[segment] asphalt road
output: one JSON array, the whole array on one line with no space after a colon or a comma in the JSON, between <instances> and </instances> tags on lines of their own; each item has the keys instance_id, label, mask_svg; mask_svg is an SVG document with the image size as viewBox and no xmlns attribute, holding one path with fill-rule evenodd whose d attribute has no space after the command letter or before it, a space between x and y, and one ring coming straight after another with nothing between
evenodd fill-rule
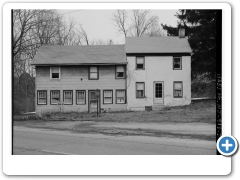
<instances>
[{"instance_id":1,"label":"asphalt road","mask_svg":"<svg viewBox=\"0 0 240 180\"><path fill-rule=\"evenodd\" d=\"M13 146L13 154L16 155L212 155L216 154L216 146L214 141L197 140L189 139L166 138L139 136L109 136L97 134L76 134L69 132L56 131L21 127L14 127Z\"/></svg>"}]
</instances>

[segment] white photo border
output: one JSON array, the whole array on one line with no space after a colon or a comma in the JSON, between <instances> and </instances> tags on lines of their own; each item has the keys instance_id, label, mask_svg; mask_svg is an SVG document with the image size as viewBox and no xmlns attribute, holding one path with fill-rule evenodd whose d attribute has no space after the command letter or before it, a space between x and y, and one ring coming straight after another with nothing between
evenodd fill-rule
<instances>
[{"instance_id":1,"label":"white photo border","mask_svg":"<svg viewBox=\"0 0 240 180\"><path fill-rule=\"evenodd\" d=\"M223 25L222 31L223 35L222 44L222 117L222 134L231 134L231 6L226 3L8 3L3 6L3 96L3 156L3 172L7 175L228 175L231 171L231 157L226 157L219 155L198 155L200 156L188 155L181 156L177 155L148 155L140 156L136 155L132 156L95 155L93 156L89 155L55 156L47 155L49 156L26 156L11 155L12 137L12 101L10 100L12 96L11 63L11 9L47 9L75 9L79 6L80 9L222 9L223 15L222 21Z\"/></svg>"}]
</instances>

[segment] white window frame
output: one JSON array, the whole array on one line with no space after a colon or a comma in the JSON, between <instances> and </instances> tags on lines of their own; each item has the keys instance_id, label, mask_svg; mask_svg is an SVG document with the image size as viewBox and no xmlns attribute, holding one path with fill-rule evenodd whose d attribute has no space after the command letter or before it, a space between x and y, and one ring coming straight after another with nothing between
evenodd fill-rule
<instances>
[{"instance_id":1,"label":"white window frame","mask_svg":"<svg viewBox=\"0 0 240 180\"><path fill-rule=\"evenodd\" d=\"M76 104L79 105L85 105L86 103L86 90L76 90ZM78 103L78 92L84 92L84 103ZM82 99L82 98L81 97L81 99Z\"/></svg>"},{"instance_id":2,"label":"white window frame","mask_svg":"<svg viewBox=\"0 0 240 180\"><path fill-rule=\"evenodd\" d=\"M61 79L61 68L59 67L50 67L50 79L54 79L53 80L57 79ZM59 68L59 78L52 78L52 68Z\"/></svg>"},{"instance_id":3,"label":"white window frame","mask_svg":"<svg viewBox=\"0 0 240 180\"><path fill-rule=\"evenodd\" d=\"M60 95L60 90L51 90L50 93L50 105L57 105L58 103L52 103L52 93L54 92L58 92L59 94L59 103L61 101L61 97L60 99L61 95L60 97L61 93Z\"/></svg>"},{"instance_id":4,"label":"white window frame","mask_svg":"<svg viewBox=\"0 0 240 180\"><path fill-rule=\"evenodd\" d=\"M173 84L173 97L176 98L182 98L183 96L183 82L181 81L174 81ZM181 84L181 96L175 96L175 91L178 89L175 89L175 84Z\"/></svg>"},{"instance_id":5,"label":"white window frame","mask_svg":"<svg viewBox=\"0 0 240 180\"><path fill-rule=\"evenodd\" d=\"M126 73L125 66L121 65L117 65L119 66L116 66L116 70L115 75L116 79L125 79L126 75ZM123 67L123 77L117 77L118 70L117 72L118 67Z\"/></svg>"},{"instance_id":6,"label":"white window frame","mask_svg":"<svg viewBox=\"0 0 240 180\"><path fill-rule=\"evenodd\" d=\"M117 104L126 104L126 90L124 89L120 89L116 90L116 103ZM117 100L119 97L117 95L119 94L117 92L119 91L124 91L124 102L118 102L118 100Z\"/></svg>"},{"instance_id":7,"label":"white window frame","mask_svg":"<svg viewBox=\"0 0 240 180\"><path fill-rule=\"evenodd\" d=\"M136 70L145 70L145 56L136 56ZM143 68L138 68L137 65L142 63L138 63L138 58L143 58Z\"/></svg>"},{"instance_id":8,"label":"white window frame","mask_svg":"<svg viewBox=\"0 0 240 180\"><path fill-rule=\"evenodd\" d=\"M97 66L89 66L89 80L99 80L99 67ZM97 73L97 78L91 78L91 73ZM91 72L91 68L93 67L96 67L97 68L97 72Z\"/></svg>"},{"instance_id":9,"label":"white window frame","mask_svg":"<svg viewBox=\"0 0 240 180\"><path fill-rule=\"evenodd\" d=\"M145 82L136 82L136 98L138 99L145 98ZM141 91L143 91L143 97L138 97L138 95L137 91L140 91L140 90L137 89L137 84L143 84L144 89L142 90Z\"/></svg>"},{"instance_id":10,"label":"white window frame","mask_svg":"<svg viewBox=\"0 0 240 180\"><path fill-rule=\"evenodd\" d=\"M103 90L103 104L113 104L113 90ZM107 91L111 91L111 96L105 96L105 92ZM105 98L111 98L111 102L105 102Z\"/></svg>"},{"instance_id":11,"label":"white window frame","mask_svg":"<svg viewBox=\"0 0 240 180\"><path fill-rule=\"evenodd\" d=\"M182 57L178 56L174 57L173 58L173 70L182 70ZM180 60L180 68L174 68L175 62L174 63L175 58L179 58Z\"/></svg>"},{"instance_id":12,"label":"white window frame","mask_svg":"<svg viewBox=\"0 0 240 180\"><path fill-rule=\"evenodd\" d=\"M47 105L47 90L38 90L37 92L37 96L38 100L37 98L37 104L40 105ZM46 95L46 97L44 98L40 98L39 93L43 93L43 91ZM46 99L46 103L39 103L39 99Z\"/></svg>"},{"instance_id":13,"label":"white window frame","mask_svg":"<svg viewBox=\"0 0 240 180\"><path fill-rule=\"evenodd\" d=\"M73 91L71 90L63 90L63 101L64 105L73 105ZM65 93L69 92L68 93L70 92L71 94L71 103L66 103L65 100ZM68 99L70 99L69 97Z\"/></svg>"}]
</instances>

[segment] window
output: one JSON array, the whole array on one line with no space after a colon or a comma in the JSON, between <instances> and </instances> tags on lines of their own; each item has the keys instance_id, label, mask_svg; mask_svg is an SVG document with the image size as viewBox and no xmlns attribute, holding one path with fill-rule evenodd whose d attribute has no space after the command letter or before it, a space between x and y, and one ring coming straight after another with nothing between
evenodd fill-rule
<instances>
[{"instance_id":1,"label":"window","mask_svg":"<svg viewBox=\"0 0 240 180\"><path fill-rule=\"evenodd\" d=\"M50 91L51 96L51 100L50 104L53 105L58 104L60 101L60 91L58 90L53 90L55 91Z\"/></svg>"},{"instance_id":2,"label":"window","mask_svg":"<svg viewBox=\"0 0 240 180\"><path fill-rule=\"evenodd\" d=\"M173 86L174 85L173 89L174 87L174 91L173 94L174 92L174 97L177 98L181 98L183 95L183 83L181 82L174 82Z\"/></svg>"},{"instance_id":3,"label":"window","mask_svg":"<svg viewBox=\"0 0 240 180\"><path fill-rule=\"evenodd\" d=\"M89 79L94 80L100 79L99 78L98 67L96 66L91 66L89 69Z\"/></svg>"},{"instance_id":4,"label":"window","mask_svg":"<svg viewBox=\"0 0 240 180\"><path fill-rule=\"evenodd\" d=\"M37 104L40 105L47 105L47 91L45 90L43 91L37 91L38 99L37 100Z\"/></svg>"},{"instance_id":5,"label":"window","mask_svg":"<svg viewBox=\"0 0 240 180\"><path fill-rule=\"evenodd\" d=\"M124 78L125 78L125 67L123 66L116 66L116 77L117 79Z\"/></svg>"},{"instance_id":6,"label":"window","mask_svg":"<svg viewBox=\"0 0 240 180\"><path fill-rule=\"evenodd\" d=\"M137 82L136 85L136 98L144 98L145 96L145 83L143 82Z\"/></svg>"},{"instance_id":7,"label":"window","mask_svg":"<svg viewBox=\"0 0 240 180\"><path fill-rule=\"evenodd\" d=\"M126 91L124 90L116 90L116 104L122 104L126 103Z\"/></svg>"},{"instance_id":8,"label":"window","mask_svg":"<svg viewBox=\"0 0 240 180\"><path fill-rule=\"evenodd\" d=\"M144 57L136 57L136 69L139 70L144 70L145 68L145 67L144 65L145 61Z\"/></svg>"},{"instance_id":9,"label":"window","mask_svg":"<svg viewBox=\"0 0 240 180\"><path fill-rule=\"evenodd\" d=\"M176 70L181 70L182 68L182 66L181 57L173 57L173 69Z\"/></svg>"},{"instance_id":10,"label":"window","mask_svg":"<svg viewBox=\"0 0 240 180\"><path fill-rule=\"evenodd\" d=\"M113 102L113 91L111 90L103 90L103 104L112 104Z\"/></svg>"},{"instance_id":11,"label":"window","mask_svg":"<svg viewBox=\"0 0 240 180\"><path fill-rule=\"evenodd\" d=\"M83 104L86 104L86 91L82 90L78 90L77 92L76 90L76 100L77 98L76 104L81 104L79 105Z\"/></svg>"},{"instance_id":12,"label":"window","mask_svg":"<svg viewBox=\"0 0 240 180\"><path fill-rule=\"evenodd\" d=\"M68 91L63 91L63 100L64 104L67 104L65 105L69 104L71 104L69 105L73 104L73 98L72 94L73 94L71 90L66 90Z\"/></svg>"},{"instance_id":13,"label":"window","mask_svg":"<svg viewBox=\"0 0 240 180\"><path fill-rule=\"evenodd\" d=\"M50 79L60 79L60 67L51 67L50 70Z\"/></svg>"}]
</instances>

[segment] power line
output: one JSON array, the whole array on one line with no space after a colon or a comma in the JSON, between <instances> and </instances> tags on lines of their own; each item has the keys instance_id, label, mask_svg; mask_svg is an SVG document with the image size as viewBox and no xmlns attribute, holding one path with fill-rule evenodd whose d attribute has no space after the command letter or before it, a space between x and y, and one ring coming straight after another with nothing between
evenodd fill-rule
<instances>
[{"instance_id":1,"label":"power line","mask_svg":"<svg viewBox=\"0 0 240 180\"><path fill-rule=\"evenodd\" d=\"M59 15L61 16L67 14L74 13L72 12L82 11L80 10L77 10L69 12L61 14Z\"/></svg>"}]
</instances>

